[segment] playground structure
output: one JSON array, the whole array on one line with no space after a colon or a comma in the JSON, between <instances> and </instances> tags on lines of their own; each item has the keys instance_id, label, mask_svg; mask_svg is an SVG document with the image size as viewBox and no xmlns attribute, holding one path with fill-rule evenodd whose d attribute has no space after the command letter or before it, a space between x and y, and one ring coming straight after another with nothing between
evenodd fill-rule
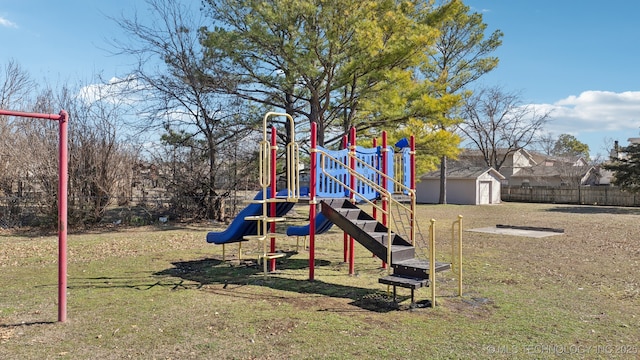
<instances>
[{"instance_id":1,"label":"playground structure","mask_svg":"<svg viewBox=\"0 0 640 360\"><path fill-rule=\"evenodd\" d=\"M242 241L260 240L264 248L257 260L263 264L265 276L275 270L276 258L283 257L286 253L276 252L276 239L283 236L275 232L275 224L286 220L285 215L298 202L309 201L309 224L304 226L289 226L287 236L309 236L309 280L315 280L315 237L335 225L344 231L344 261L348 263L350 276L354 274L354 241L357 241L373 254L382 260L382 266L387 269L387 274L378 281L391 287L396 301L396 286L411 289L411 300L414 304L414 290L423 287L431 287L431 304L435 306L435 273L455 268L458 280L458 295L462 294L462 215L452 224L451 263L437 262L435 251L435 220L430 221L428 233L428 260L416 258L417 239L425 243L416 220L415 173L415 138L403 139L396 144L397 152L387 144L386 132L382 132L382 145L366 148L356 145L355 127L343 138L344 150L329 150L317 145L317 125L311 123L310 170L308 193L300 188L298 145L295 141L294 122L291 115L271 112L265 115L263 122L263 139L260 143L259 177L261 189L251 204L243 209L224 232L209 232L207 242L223 245L223 260L225 255L225 244L238 242L240 259ZM276 192L276 160L277 156L276 127L268 127L270 117L285 117L288 124L290 143L285 145L286 159L286 187ZM370 204L372 211L371 215L362 210L357 204Z\"/></svg>"},{"instance_id":2,"label":"playground structure","mask_svg":"<svg viewBox=\"0 0 640 360\"><path fill-rule=\"evenodd\" d=\"M65 110L61 110L59 114L32 113L15 111L4 110L0 109L0 115L19 117L53 120L59 122L59 151L58 155L59 167L58 194L58 296L58 322L65 322L67 315L67 302L66 298L67 280L67 207L68 173L68 159L67 155L68 151L68 114Z\"/></svg>"}]
</instances>

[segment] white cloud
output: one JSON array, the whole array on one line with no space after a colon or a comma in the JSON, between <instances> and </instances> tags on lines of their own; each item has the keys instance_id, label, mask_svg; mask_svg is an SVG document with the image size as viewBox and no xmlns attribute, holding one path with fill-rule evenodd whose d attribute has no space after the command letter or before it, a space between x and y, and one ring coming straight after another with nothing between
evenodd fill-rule
<instances>
[{"instance_id":1,"label":"white cloud","mask_svg":"<svg viewBox=\"0 0 640 360\"><path fill-rule=\"evenodd\" d=\"M1 16L0 17L0 26L4 27L13 28L18 28L17 24Z\"/></svg>"},{"instance_id":2,"label":"white cloud","mask_svg":"<svg viewBox=\"0 0 640 360\"><path fill-rule=\"evenodd\" d=\"M552 104L531 104L539 111L551 111L551 121L548 129L560 133L575 133L611 131L629 131L635 133L640 126L640 91L631 91L618 93L607 91L585 91L577 96L573 95Z\"/></svg>"},{"instance_id":3,"label":"white cloud","mask_svg":"<svg viewBox=\"0 0 640 360\"><path fill-rule=\"evenodd\" d=\"M80 98L89 103L97 101L104 101L114 103L132 103L140 100L138 96L135 94L135 90L139 90L141 86L139 82L133 77L122 78L113 77L106 83L98 83L87 85L80 89L79 94Z\"/></svg>"}]
</instances>

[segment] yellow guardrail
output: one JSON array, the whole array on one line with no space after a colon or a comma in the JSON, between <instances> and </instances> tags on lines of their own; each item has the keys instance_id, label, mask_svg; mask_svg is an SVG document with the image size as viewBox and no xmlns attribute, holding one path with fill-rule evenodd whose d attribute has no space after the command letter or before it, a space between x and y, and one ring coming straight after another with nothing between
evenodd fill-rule
<instances>
[{"instance_id":1,"label":"yellow guardrail","mask_svg":"<svg viewBox=\"0 0 640 360\"><path fill-rule=\"evenodd\" d=\"M290 141L286 146L286 175L287 193L286 200L279 199L278 201L297 202L300 196L299 177L299 150L298 145L295 141L295 125L293 117L287 113L267 112L263 119L263 138L259 145L259 182L263 192L263 196L261 201L262 207L262 216L246 217L247 220L257 221L257 235L252 237L258 239L263 242L263 254L257 259L263 261L265 277L267 274L267 261L283 255L269 253L267 246L267 239L275 238L275 234L269 232L268 225L274 222L283 220L284 219L269 216L268 204L274 201L267 198L268 188L276 182L275 175L275 171L272 167L271 160L271 151L277 151L277 145L271 143L275 141L275 134L270 140L268 134L268 121L269 117L285 117L289 123L289 137Z\"/></svg>"}]
</instances>

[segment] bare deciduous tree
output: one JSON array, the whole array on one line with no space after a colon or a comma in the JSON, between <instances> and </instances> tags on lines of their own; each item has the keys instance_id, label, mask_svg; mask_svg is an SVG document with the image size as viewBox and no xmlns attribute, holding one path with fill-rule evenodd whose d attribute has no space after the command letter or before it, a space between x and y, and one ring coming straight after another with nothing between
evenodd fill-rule
<instances>
[{"instance_id":1,"label":"bare deciduous tree","mask_svg":"<svg viewBox=\"0 0 640 360\"><path fill-rule=\"evenodd\" d=\"M12 108L16 110L21 109L31 94L35 89L35 84L28 73L17 63L13 60L10 60L4 67L3 74L0 74L0 108L7 109Z\"/></svg>"},{"instance_id":2,"label":"bare deciduous tree","mask_svg":"<svg viewBox=\"0 0 640 360\"><path fill-rule=\"evenodd\" d=\"M73 88L65 85L58 90L46 88L38 93L32 93L34 100L24 111L54 114L62 108L67 109L70 115L69 132L69 226L97 223L101 220L116 194L118 186L130 186L125 179L136 157L117 132L122 116L122 104L118 103L116 98L107 99L100 91L101 87L92 87L90 97L79 89L88 88L81 86ZM2 136L2 141L11 145L3 149L7 152L9 171L1 173L7 180L3 190L15 206L9 206L12 225L24 224L24 219L31 217L30 224L35 224L32 220L37 219L40 225L53 227L57 224L59 127L55 122L28 118L11 118L10 136Z\"/></svg>"},{"instance_id":3,"label":"bare deciduous tree","mask_svg":"<svg viewBox=\"0 0 640 360\"><path fill-rule=\"evenodd\" d=\"M11 59L3 68L0 74L0 109L15 110L23 110L28 98L35 89L35 84L28 73L22 69L20 65ZM17 138L14 135L15 129L12 118L4 116L0 116L0 193L10 193L14 184L15 174L18 169L10 161L15 154Z\"/></svg>"},{"instance_id":4,"label":"bare deciduous tree","mask_svg":"<svg viewBox=\"0 0 640 360\"><path fill-rule=\"evenodd\" d=\"M131 43L115 40L114 45L120 54L137 56L138 66L127 80L141 101L137 104L140 123L146 132L184 134L170 146L189 147L194 159L199 159L200 163L192 169L199 171L179 173L187 178L173 179L172 183L185 186L173 189L176 196L188 196L197 200L197 204L202 211L196 214L212 218L221 218L221 203L230 193L230 189L221 189L217 187L224 161L221 151L246 137L255 127L256 120L261 120L241 100L218 94L213 91L212 81L226 81L210 71L210 65L203 57L199 35L200 23L194 18L192 10L177 2L158 0L147 0L153 19L124 18L115 20L130 36Z\"/></svg>"},{"instance_id":5,"label":"bare deciduous tree","mask_svg":"<svg viewBox=\"0 0 640 360\"><path fill-rule=\"evenodd\" d=\"M533 105L523 105L518 94L503 91L500 87L484 88L465 100L463 111L465 120L460 129L467 139L472 142L483 155L486 165L499 170L510 154L526 147L534 142L538 133L550 119L550 111L540 113Z\"/></svg>"},{"instance_id":6,"label":"bare deciduous tree","mask_svg":"<svg viewBox=\"0 0 640 360\"><path fill-rule=\"evenodd\" d=\"M116 198L131 187L129 180L132 166L138 159L138 150L127 141L122 126L126 105L125 100L110 93L104 87L92 86L74 90L63 88L58 96L58 100L69 113L71 118L70 125L69 148L70 159L69 167L70 223L80 224L90 224L99 222L103 219L108 207L114 203Z\"/></svg>"},{"instance_id":7,"label":"bare deciduous tree","mask_svg":"<svg viewBox=\"0 0 640 360\"><path fill-rule=\"evenodd\" d=\"M545 155L552 155L554 146L555 146L557 139L553 134L549 133L541 133L538 137L534 145L534 149L540 152Z\"/></svg>"}]
</instances>

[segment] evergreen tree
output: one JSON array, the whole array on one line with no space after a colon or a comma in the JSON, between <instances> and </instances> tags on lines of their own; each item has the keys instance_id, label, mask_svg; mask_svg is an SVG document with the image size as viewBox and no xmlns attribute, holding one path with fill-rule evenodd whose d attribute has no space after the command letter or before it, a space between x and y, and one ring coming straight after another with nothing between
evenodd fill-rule
<instances>
[{"instance_id":1,"label":"evergreen tree","mask_svg":"<svg viewBox=\"0 0 640 360\"><path fill-rule=\"evenodd\" d=\"M203 30L203 42L209 62L215 68L214 72L234 81L225 82L221 90L264 105L270 108L278 107L295 117L301 116L318 125L319 135L318 144L323 145L336 141L354 125L363 136L374 136L382 129L396 129L405 125L411 119L417 118L427 123L434 121L444 105L451 106L448 96L434 97L434 82L420 74L417 70L425 67L438 35L438 27L449 10L448 5L436 9L431 2L415 1L345 0L330 2L319 0L276 0L272 1L242 0L205 0L206 4L215 23L215 28Z\"/></svg>"},{"instance_id":2,"label":"evergreen tree","mask_svg":"<svg viewBox=\"0 0 640 360\"><path fill-rule=\"evenodd\" d=\"M640 192L640 144L635 143L620 149L616 158L612 156L611 163L603 165L605 169L614 172L614 176L612 183L615 185L632 192Z\"/></svg>"}]
</instances>

